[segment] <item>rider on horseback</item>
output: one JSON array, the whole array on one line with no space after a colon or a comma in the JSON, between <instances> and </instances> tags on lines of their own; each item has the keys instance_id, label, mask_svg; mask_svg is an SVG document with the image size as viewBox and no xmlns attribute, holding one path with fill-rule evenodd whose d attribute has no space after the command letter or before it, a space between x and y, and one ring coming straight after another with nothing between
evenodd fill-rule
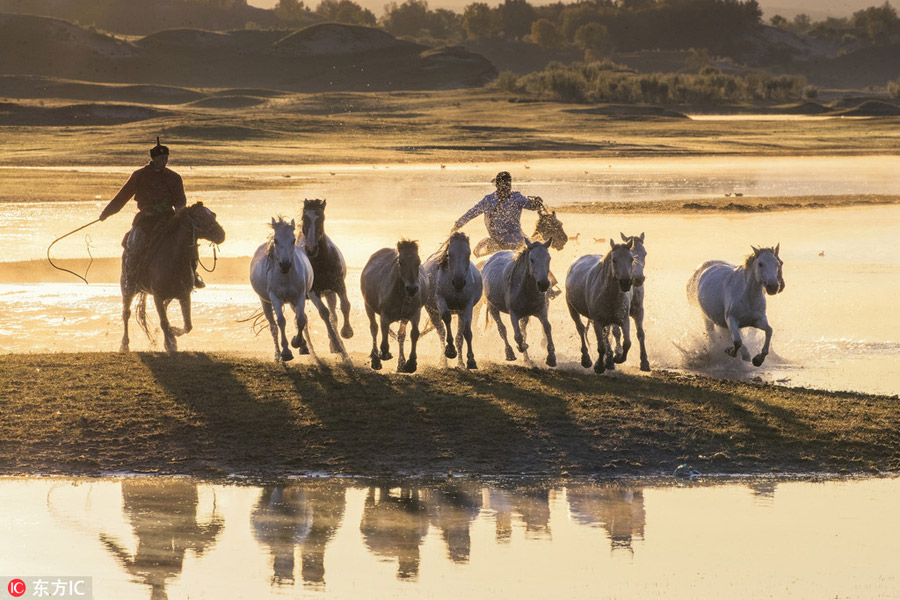
<instances>
[{"instance_id":1,"label":"rider on horseback","mask_svg":"<svg viewBox=\"0 0 900 600\"><path fill-rule=\"evenodd\" d=\"M511 174L507 171L500 171L493 180L496 186L496 191L486 196L456 221L451 232L455 232L478 215L484 214L486 228L490 237L479 242L473 250L473 254L480 257L502 250L519 250L525 246L525 236L521 226L521 216L524 209L537 211L542 214L548 211L541 198L536 196L525 196L517 191L512 191ZM551 299L560 294L556 278L550 272L551 288L547 293Z\"/></svg>"},{"instance_id":2,"label":"rider on horseback","mask_svg":"<svg viewBox=\"0 0 900 600\"><path fill-rule=\"evenodd\" d=\"M161 145L157 136L157 145L150 150L151 162L145 166L135 171L117 194L101 212L99 219L103 221L120 211L133 196L137 203L139 211L132 222L132 227L123 240L122 244L125 249L123 270L127 281L134 281L146 250L154 232L177 212L186 206L186 197L181 176L166 167L169 154L169 147ZM194 288L204 288L205 284L196 271L198 256L195 245L194 252Z\"/></svg>"},{"instance_id":3,"label":"rider on horseback","mask_svg":"<svg viewBox=\"0 0 900 600\"><path fill-rule=\"evenodd\" d=\"M538 211L545 209L543 202L539 197L527 197L516 191L512 191L511 174L502 170L495 178L496 191L486 196L457 220L452 229L453 233L480 214L485 214L485 225L490 237L476 245L474 252L477 257L501 250L517 250L525 246L525 236L520 224L522 209Z\"/></svg>"}]
</instances>

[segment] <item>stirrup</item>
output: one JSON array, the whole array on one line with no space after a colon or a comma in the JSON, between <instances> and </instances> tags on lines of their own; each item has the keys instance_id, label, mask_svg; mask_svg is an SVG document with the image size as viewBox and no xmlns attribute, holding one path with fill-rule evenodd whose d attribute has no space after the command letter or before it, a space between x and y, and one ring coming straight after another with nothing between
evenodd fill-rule
<instances>
[{"instance_id":1,"label":"stirrup","mask_svg":"<svg viewBox=\"0 0 900 600\"><path fill-rule=\"evenodd\" d=\"M194 281L193 285L195 289L202 289L206 287L205 283L197 272L194 272Z\"/></svg>"}]
</instances>

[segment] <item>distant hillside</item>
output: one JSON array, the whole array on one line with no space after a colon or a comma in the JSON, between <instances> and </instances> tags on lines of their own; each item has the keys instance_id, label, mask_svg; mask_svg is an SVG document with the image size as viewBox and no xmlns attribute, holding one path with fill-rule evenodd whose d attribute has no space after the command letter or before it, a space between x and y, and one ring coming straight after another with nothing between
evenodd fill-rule
<instances>
[{"instance_id":1,"label":"distant hillside","mask_svg":"<svg viewBox=\"0 0 900 600\"><path fill-rule=\"evenodd\" d=\"M242 29L250 23L266 28L273 27L277 24L273 11L261 9L237 2L229 9L217 7L209 3L193 3L180 0L155 0L141 3L119 0L0 0L0 13L27 14L58 18L107 31L129 35L145 35L167 29L189 27L218 30Z\"/></svg>"},{"instance_id":2,"label":"distant hillside","mask_svg":"<svg viewBox=\"0 0 900 600\"><path fill-rule=\"evenodd\" d=\"M371 91L401 89L442 89L479 86L496 76L496 69L485 57L458 47L434 48L399 40L379 29L335 24L320 24L297 31L249 30L218 32L195 29L177 29L164 31L131 41L91 31L59 19L26 15L0 14L0 75L39 76L99 83L155 84L161 86L256 88L309 92L324 91ZM14 97L0 77L0 97ZM119 99L128 92L112 90Z\"/></svg>"}]
</instances>

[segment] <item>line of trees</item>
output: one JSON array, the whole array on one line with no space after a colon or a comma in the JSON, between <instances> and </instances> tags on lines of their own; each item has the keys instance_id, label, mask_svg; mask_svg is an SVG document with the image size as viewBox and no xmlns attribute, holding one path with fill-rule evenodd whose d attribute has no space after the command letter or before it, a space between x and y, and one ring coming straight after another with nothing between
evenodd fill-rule
<instances>
[{"instance_id":1,"label":"line of trees","mask_svg":"<svg viewBox=\"0 0 900 600\"><path fill-rule=\"evenodd\" d=\"M896 10L888 1L879 6L873 6L854 12L851 17L841 18L831 17L815 22L806 14L798 14L791 21L780 15L773 16L770 20L772 26L791 31L799 35L807 35L840 43L863 42L876 45L887 45L900 44L900 19Z\"/></svg>"}]
</instances>

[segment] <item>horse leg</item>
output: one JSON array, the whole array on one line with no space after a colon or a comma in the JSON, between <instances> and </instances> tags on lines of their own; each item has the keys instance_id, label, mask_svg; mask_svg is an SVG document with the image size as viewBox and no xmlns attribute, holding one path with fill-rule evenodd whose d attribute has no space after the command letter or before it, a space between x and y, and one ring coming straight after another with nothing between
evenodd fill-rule
<instances>
[{"instance_id":1,"label":"horse leg","mask_svg":"<svg viewBox=\"0 0 900 600\"><path fill-rule=\"evenodd\" d=\"M487 313L493 318L497 325L498 331L504 343L505 349L505 359L508 361L513 361L517 359L508 341L506 328L501 319L500 312L498 308L489 302L487 304Z\"/></svg>"},{"instance_id":2,"label":"horse leg","mask_svg":"<svg viewBox=\"0 0 900 600\"><path fill-rule=\"evenodd\" d=\"M571 317L575 324L581 343L581 364L584 368L588 368L591 366L592 362L589 355L587 345L586 346L585 326L581 319L580 313L571 305L567 302L568 309Z\"/></svg>"},{"instance_id":3,"label":"horse leg","mask_svg":"<svg viewBox=\"0 0 900 600\"><path fill-rule=\"evenodd\" d=\"M442 298L438 298L438 302L441 318L446 328L446 346L444 350L444 355L446 358L453 359L457 357L456 349L454 345L451 324L451 314Z\"/></svg>"},{"instance_id":4,"label":"horse leg","mask_svg":"<svg viewBox=\"0 0 900 600\"><path fill-rule=\"evenodd\" d=\"M640 370L647 372L651 371L648 357L645 345L645 332L643 326L643 321L644 313L642 303L638 305L632 302L631 313L634 320L635 328L640 350Z\"/></svg>"},{"instance_id":5,"label":"horse leg","mask_svg":"<svg viewBox=\"0 0 900 600\"><path fill-rule=\"evenodd\" d=\"M762 365L769 351L770 343L773 331L767 320L767 317L764 315L756 321L755 327L764 331L765 335L765 339L764 344L759 354L752 358L752 364L757 367Z\"/></svg>"},{"instance_id":6,"label":"horse leg","mask_svg":"<svg viewBox=\"0 0 900 600\"><path fill-rule=\"evenodd\" d=\"M270 333L272 337L275 348L275 361L279 363L282 359L278 339L278 331L273 312L272 304L267 301L261 300L261 302L263 313L269 325Z\"/></svg>"},{"instance_id":7,"label":"horse leg","mask_svg":"<svg viewBox=\"0 0 900 600\"><path fill-rule=\"evenodd\" d=\"M614 351L616 355L620 355L622 351L621 339L622 335L621 328L617 325L612 325L610 328L613 338L615 342L615 346Z\"/></svg>"},{"instance_id":8,"label":"horse leg","mask_svg":"<svg viewBox=\"0 0 900 600\"><path fill-rule=\"evenodd\" d=\"M441 348L441 354L442 366L447 367L446 358L443 353L445 332L444 325L439 314L439 310L431 306L425 306L425 309L434 328L438 336L439 344Z\"/></svg>"},{"instance_id":9,"label":"horse leg","mask_svg":"<svg viewBox=\"0 0 900 600\"><path fill-rule=\"evenodd\" d=\"M120 347L120 352L128 352L130 343L129 336L129 322L131 314L131 304L135 294L130 290L125 289L123 284L123 309L122 313L123 325L123 335Z\"/></svg>"},{"instance_id":10,"label":"horse leg","mask_svg":"<svg viewBox=\"0 0 900 600\"><path fill-rule=\"evenodd\" d=\"M620 364L624 363L627 360L627 356L631 346L630 331L630 321L626 313L621 327L623 339L622 350L620 356L617 352L615 359L615 363Z\"/></svg>"},{"instance_id":11,"label":"horse leg","mask_svg":"<svg viewBox=\"0 0 900 600\"><path fill-rule=\"evenodd\" d=\"M604 355L604 365L606 370L615 370L615 355L613 346L610 342L611 332L611 326L607 326L603 328L604 339L606 342L606 351Z\"/></svg>"},{"instance_id":12,"label":"horse leg","mask_svg":"<svg viewBox=\"0 0 900 600\"><path fill-rule=\"evenodd\" d=\"M546 364L550 367L556 367L557 363L555 352L555 346L552 339L551 328L546 309L537 315L540 321L543 326L545 337L547 344L547 353Z\"/></svg>"},{"instance_id":13,"label":"horse leg","mask_svg":"<svg viewBox=\"0 0 900 600\"><path fill-rule=\"evenodd\" d=\"M523 317L518 319L520 334L521 332L521 345L523 345L525 349L522 353L523 353L523 359L529 363L534 364L530 357L527 351L529 346L527 342L527 328L529 321L529 317Z\"/></svg>"},{"instance_id":14,"label":"horse leg","mask_svg":"<svg viewBox=\"0 0 900 600\"><path fill-rule=\"evenodd\" d=\"M285 330L286 328L286 319L284 316L284 303L278 298L270 295L270 299L278 330L277 332L273 334L276 338L276 347L278 347L278 339L280 336L281 358L284 361L289 361L294 358L289 346Z\"/></svg>"},{"instance_id":15,"label":"horse leg","mask_svg":"<svg viewBox=\"0 0 900 600\"><path fill-rule=\"evenodd\" d=\"M340 305L343 316L344 323L341 332L341 336L345 339L352 338L354 333L349 321L350 305L345 286L342 284L341 288L338 292L340 299ZM332 310L334 312L333 307Z\"/></svg>"},{"instance_id":16,"label":"horse leg","mask_svg":"<svg viewBox=\"0 0 900 600\"><path fill-rule=\"evenodd\" d=\"M594 371L599 374L602 374L606 369L606 358L608 354L611 354L607 337L608 333L605 327L601 324L599 320L593 320L593 325L597 339L598 355L597 361L594 364Z\"/></svg>"},{"instance_id":17,"label":"horse leg","mask_svg":"<svg viewBox=\"0 0 900 600\"><path fill-rule=\"evenodd\" d=\"M380 347L380 356L382 360L389 360L393 358L392 354L390 353L389 346L390 322L382 314L381 323L381 331L382 339ZM402 350L402 343L401 348Z\"/></svg>"},{"instance_id":18,"label":"horse leg","mask_svg":"<svg viewBox=\"0 0 900 600\"><path fill-rule=\"evenodd\" d=\"M192 324L191 309L190 296L188 295L178 299L183 319L183 328L171 327L174 336L181 336L187 334L192 330Z\"/></svg>"},{"instance_id":19,"label":"horse leg","mask_svg":"<svg viewBox=\"0 0 900 600\"><path fill-rule=\"evenodd\" d=\"M405 372L406 360L404 349L406 334L406 327L407 321L402 319L399 323L397 338L398 340L399 351L397 368L397 372Z\"/></svg>"},{"instance_id":20,"label":"horse leg","mask_svg":"<svg viewBox=\"0 0 900 600\"><path fill-rule=\"evenodd\" d=\"M301 294L300 298L296 303L292 305L295 315L295 319L297 330L297 334L292 340L291 345L298 349L299 355L308 355L310 351L303 337L303 331L308 327L308 320L305 311L305 307L306 299L305 294Z\"/></svg>"},{"instance_id":21,"label":"horse leg","mask_svg":"<svg viewBox=\"0 0 900 600\"><path fill-rule=\"evenodd\" d=\"M524 354L527 350L528 346L525 342L520 325L520 318L510 309L510 317L514 336L514 340L517 344L519 351Z\"/></svg>"},{"instance_id":22,"label":"horse leg","mask_svg":"<svg viewBox=\"0 0 900 600\"><path fill-rule=\"evenodd\" d=\"M370 353L371 364L372 370L380 370L382 366L380 355L378 351L377 344L378 324L375 315L375 311L366 302L365 308L370 324L370 331L372 338L372 349Z\"/></svg>"},{"instance_id":23,"label":"horse leg","mask_svg":"<svg viewBox=\"0 0 900 600\"><path fill-rule=\"evenodd\" d=\"M320 295L311 290L309 297L325 324L330 344L330 352L345 355L346 353L345 349L335 330L336 320L333 308L330 312L322 301ZM333 294L329 294L325 298L332 298L329 302L330 305L333 299Z\"/></svg>"},{"instance_id":24,"label":"horse leg","mask_svg":"<svg viewBox=\"0 0 900 600\"><path fill-rule=\"evenodd\" d=\"M167 302L154 295L154 301L159 318L160 326L164 335L164 346L166 351L172 353L177 352L177 342L175 336L172 331L167 315Z\"/></svg>"},{"instance_id":25,"label":"horse leg","mask_svg":"<svg viewBox=\"0 0 900 600\"><path fill-rule=\"evenodd\" d=\"M727 316L727 324L733 340L733 348L726 348L725 353L732 357L735 357L742 346L742 339L740 333L740 328L737 319L732 316ZM749 360L749 353L748 358Z\"/></svg>"},{"instance_id":26,"label":"horse leg","mask_svg":"<svg viewBox=\"0 0 900 600\"><path fill-rule=\"evenodd\" d=\"M458 324L457 345L459 360L459 366L462 367L462 342L460 337L464 336L467 346L467 354L466 369L478 369L477 365L472 347L472 331L471 327L472 321L472 307L468 306L460 315L460 321Z\"/></svg>"},{"instance_id":27,"label":"horse leg","mask_svg":"<svg viewBox=\"0 0 900 600\"><path fill-rule=\"evenodd\" d=\"M420 334L419 329L419 315L414 315L411 321L411 346L409 358L405 362L401 372L410 373L414 373L417 369L417 342ZM405 321L401 327L401 331L405 336ZM397 371L400 371L399 366Z\"/></svg>"}]
</instances>

